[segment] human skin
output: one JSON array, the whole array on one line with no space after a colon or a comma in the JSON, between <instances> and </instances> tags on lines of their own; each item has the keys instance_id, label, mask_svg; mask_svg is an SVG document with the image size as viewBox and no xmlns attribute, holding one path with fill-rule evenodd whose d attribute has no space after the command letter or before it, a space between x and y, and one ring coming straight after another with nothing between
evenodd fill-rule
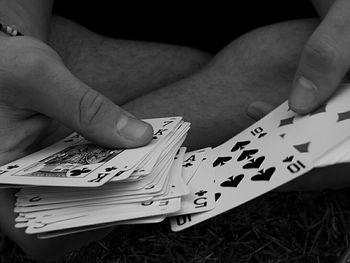
<instances>
[{"instance_id":1,"label":"human skin","mask_svg":"<svg viewBox=\"0 0 350 263\"><path fill-rule=\"evenodd\" d=\"M349 0L312 0L313 3L321 18L319 25L315 29L304 44L296 70L289 100L289 105L291 109L300 114L306 114L313 110L326 101L335 91L340 83L346 75L349 69L350 61L350 4Z\"/></svg>"},{"instance_id":2,"label":"human skin","mask_svg":"<svg viewBox=\"0 0 350 263\"><path fill-rule=\"evenodd\" d=\"M215 146L230 138L255 121L246 115L246 107L253 101L261 99L277 106L288 98L289 89L298 60L299 54L305 41L318 23L313 20L303 20L284 23L262 28L249 33L239 38L234 41L210 61L190 76L162 88L158 88L121 106L139 118L147 118L180 115L193 124L185 145L192 149L208 146ZM15 216L12 211L14 199L13 192L4 192L1 205L3 214L7 214L1 225L7 226L12 232L8 231L12 239L28 254L37 259L46 259L53 256L57 257L72 249L71 244L85 244L89 241L100 238L112 230L108 229L80 235L73 235L43 242L26 235L22 231L11 228ZM289 186L288 190L299 190L303 187L316 188L329 187L331 182L342 186L347 183L345 178L329 178L328 174L317 173L304 176ZM91 67L85 68L77 61L72 65L67 65L74 73L74 67L79 68L79 77L82 81L89 76ZM118 93L111 88L100 87L100 92L117 103L119 99ZM54 135L56 137L70 131L61 129ZM60 249L53 254L49 253L59 244ZM69 61L69 57L64 60ZM43 251L48 251L44 255ZM88 59L83 61L87 63Z\"/></svg>"},{"instance_id":3,"label":"human skin","mask_svg":"<svg viewBox=\"0 0 350 263\"><path fill-rule=\"evenodd\" d=\"M113 84L105 89L100 84L99 91L116 103L121 105L130 112L141 118L163 116L181 115L194 124L186 144L190 148L199 148L203 146L214 146L226 140L253 122L244 112L250 102L260 99L276 105L287 99L290 85L298 62L298 57L306 40L316 26L316 22L306 21L300 21L275 25L254 31L236 40L216 56L211 62L204 66L194 74L170 85L161 88L154 85L148 86L147 95L138 97L137 92L129 95L129 103L123 103L120 97L120 93L113 89ZM13 192L3 190L0 206L4 215L0 225L7 230L9 236L34 258L46 260L49 256L54 257L60 255L73 248L67 244L86 243L90 240L100 238L110 230L97 231L80 235L75 235L65 238L42 242L25 235L20 231L14 230L12 226L15 215L12 213L13 203ZM342 186L347 183L346 177L328 179L326 174L319 173L314 175L310 174L303 177L290 189L302 190L300 186L329 187L331 182ZM66 65L80 80L88 82L92 72L98 77L100 72L92 71L87 63L90 59L86 59L84 64L79 64L79 60L69 65L69 57L62 56ZM70 132L63 128L56 133L54 137ZM52 248L58 246L62 249L52 255ZM295 185L299 181L299 187ZM110 55L107 50L106 54Z\"/></svg>"},{"instance_id":4,"label":"human skin","mask_svg":"<svg viewBox=\"0 0 350 263\"><path fill-rule=\"evenodd\" d=\"M208 60L208 54L190 48L167 45L148 43L142 44L131 41L109 41L64 19L54 18L51 25L51 33L49 37L49 42L61 56L65 64L74 70L74 74L93 86L95 90L113 91L113 97L118 98L114 103L125 103L137 95L143 94L184 77L198 69L204 63ZM27 235L21 230L14 228L14 221L16 216L13 212L15 188L14 189L0 190L0 228L11 239L23 249L28 256L36 260L45 262L63 255L67 252L101 238L108 233L111 229L98 230L48 241L41 241L32 236ZM10 133L0 132L1 140L6 143L1 146L0 153L0 163L4 164L8 161L31 151L32 136L28 136L35 129L40 128L33 134L39 137L41 128L37 127L37 123L30 123L19 129L15 129ZM49 143L57 139L64 134L72 132L57 122L51 121L55 132L48 131L48 135L41 141L35 141L38 145L45 141ZM93 52L97 57L88 57L92 48L96 51L97 47L103 48L98 52ZM86 52L82 52L83 48L78 41L85 42ZM76 41L72 44L71 35L75 35ZM20 140L20 145L16 140L22 136L26 136ZM127 89L117 96L118 92ZM74 47L75 51L66 47ZM95 75L100 78L90 78ZM77 56L79 49L81 56ZM100 68L95 67L97 62ZM72 53L72 57L66 55ZM85 70L80 69L85 66ZM0 116L4 113L0 111ZM55 130L60 127L63 129Z\"/></svg>"}]
</instances>

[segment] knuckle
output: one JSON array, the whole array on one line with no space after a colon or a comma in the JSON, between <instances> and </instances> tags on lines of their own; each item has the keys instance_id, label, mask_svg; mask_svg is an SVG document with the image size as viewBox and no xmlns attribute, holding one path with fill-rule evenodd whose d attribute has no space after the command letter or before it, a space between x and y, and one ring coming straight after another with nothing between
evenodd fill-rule
<instances>
[{"instance_id":1,"label":"knuckle","mask_svg":"<svg viewBox=\"0 0 350 263\"><path fill-rule=\"evenodd\" d=\"M79 121L82 127L88 128L98 123L98 119L99 120L103 117L103 113L104 103L105 101L102 95L92 90L87 90L83 95L80 100L79 105Z\"/></svg>"},{"instance_id":2,"label":"knuckle","mask_svg":"<svg viewBox=\"0 0 350 263\"><path fill-rule=\"evenodd\" d=\"M341 63L344 59L342 55L334 41L329 39L325 37L319 37L313 38L307 42L305 46L304 53L306 60L311 66L319 68L329 68Z\"/></svg>"}]
</instances>

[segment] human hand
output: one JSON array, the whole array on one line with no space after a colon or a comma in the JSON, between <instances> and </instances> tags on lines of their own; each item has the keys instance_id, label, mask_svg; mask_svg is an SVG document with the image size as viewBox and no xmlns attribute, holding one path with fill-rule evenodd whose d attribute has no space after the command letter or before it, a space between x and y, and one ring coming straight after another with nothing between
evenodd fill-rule
<instances>
[{"instance_id":1,"label":"human hand","mask_svg":"<svg viewBox=\"0 0 350 263\"><path fill-rule=\"evenodd\" d=\"M66 68L57 53L41 41L28 37L11 37L0 35L0 161L0 165L30 153L51 136L59 133L61 137L71 132L67 129L60 133L63 125L77 132L86 138L100 145L112 148L125 147L125 148L141 146L149 142L152 138L153 130L150 125L137 119L116 105L108 99L80 81Z\"/></svg>"},{"instance_id":2,"label":"human hand","mask_svg":"<svg viewBox=\"0 0 350 263\"><path fill-rule=\"evenodd\" d=\"M313 33L305 44L304 49L301 55L295 77L291 94L289 98L289 105L292 110L300 114L306 114L316 108L329 98L333 93L346 74L349 69L350 61L350 1L346 0L337 0L331 7L321 23ZM332 1L331 1L325 5L328 8Z\"/></svg>"}]
</instances>

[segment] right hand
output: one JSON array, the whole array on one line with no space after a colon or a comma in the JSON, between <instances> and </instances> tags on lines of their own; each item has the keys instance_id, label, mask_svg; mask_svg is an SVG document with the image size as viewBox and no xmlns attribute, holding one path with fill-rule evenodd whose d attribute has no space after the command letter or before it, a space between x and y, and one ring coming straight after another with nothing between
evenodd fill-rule
<instances>
[{"instance_id":1,"label":"right hand","mask_svg":"<svg viewBox=\"0 0 350 263\"><path fill-rule=\"evenodd\" d=\"M137 119L104 96L80 81L66 68L57 53L44 43L31 37L11 37L0 35L0 166L30 153L45 142L47 146L47 139L62 130L62 124L72 130L77 132L86 138L102 146L113 148L127 148L145 145L152 139L153 130L150 125ZM66 130L59 136L68 135L71 131Z\"/></svg>"}]
</instances>

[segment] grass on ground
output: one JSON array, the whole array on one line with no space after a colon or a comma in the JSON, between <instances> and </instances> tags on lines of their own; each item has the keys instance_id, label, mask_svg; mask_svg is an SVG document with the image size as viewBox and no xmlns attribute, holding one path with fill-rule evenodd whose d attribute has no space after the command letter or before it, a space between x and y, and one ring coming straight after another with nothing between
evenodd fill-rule
<instances>
[{"instance_id":1,"label":"grass on ground","mask_svg":"<svg viewBox=\"0 0 350 263\"><path fill-rule=\"evenodd\" d=\"M67 255L62 262L72 263L103 262L194 262L320 262L335 262L349 245L350 227L350 201L350 190L340 190L312 193L270 193L241 206L215 218L178 233L171 233L168 220L161 224L149 225L127 226L119 227L102 241L94 243L80 250ZM14 244L9 243L1 257L0 262L24 263L29 261Z\"/></svg>"}]
</instances>

